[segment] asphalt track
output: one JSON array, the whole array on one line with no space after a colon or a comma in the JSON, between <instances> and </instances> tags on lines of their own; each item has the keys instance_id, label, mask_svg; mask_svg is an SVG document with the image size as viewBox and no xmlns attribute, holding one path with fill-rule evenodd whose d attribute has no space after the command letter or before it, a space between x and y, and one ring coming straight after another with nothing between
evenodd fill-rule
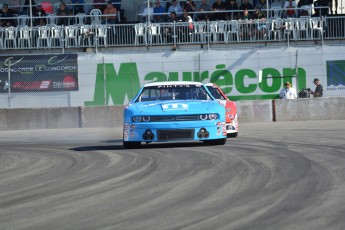
<instances>
[{"instance_id":1,"label":"asphalt track","mask_svg":"<svg viewBox=\"0 0 345 230\"><path fill-rule=\"evenodd\" d=\"M240 135L235 139L229 139L225 146L207 146L197 143L146 145L141 149L129 150L122 149L121 131L110 128L55 130L0 131L0 230L51 230L55 229L82 230L166 230L188 229L199 230L231 229L246 230L305 230L345 230L345 121L304 121L302 122L252 123L240 124Z\"/></svg>"}]
</instances>

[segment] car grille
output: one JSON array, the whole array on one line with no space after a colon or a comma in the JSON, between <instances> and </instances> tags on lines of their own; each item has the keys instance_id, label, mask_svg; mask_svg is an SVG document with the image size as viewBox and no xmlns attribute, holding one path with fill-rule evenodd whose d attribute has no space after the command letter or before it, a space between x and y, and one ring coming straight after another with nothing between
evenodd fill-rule
<instances>
[{"instance_id":1,"label":"car grille","mask_svg":"<svg viewBox=\"0 0 345 230\"><path fill-rule=\"evenodd\" d=\"M152 116L151 118L151 122L161 122L178 121L192 121L199 120L199 116L197 115L183 115L179 116Z\"/></svg>"},{"instance_id":2,"label":"car grille","mask_svg":"<svg viewBox=\"0 0 345 230\"><path fill-rule=\"evenodd\" d=\"M194 139L194 129L183 129L179 130L157 130L157 136L158 140L168 140L185 139Z\"/></svg>"}]
</instances>

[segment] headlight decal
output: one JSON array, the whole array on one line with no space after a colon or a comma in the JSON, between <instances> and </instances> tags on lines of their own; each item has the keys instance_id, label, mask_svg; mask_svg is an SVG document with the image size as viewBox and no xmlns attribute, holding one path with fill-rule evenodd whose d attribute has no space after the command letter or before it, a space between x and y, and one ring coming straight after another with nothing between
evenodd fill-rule
<instances>
[{"instance_id":1,"label":"headlight decal","mask_svg":"<svg viewBox=\"0 0 345 230\"><path fill-rule=\"evenodd\" d=\"M199 116L200 120L207 120L207 116L208 118L207 114L202 114L200 115Z\"/></svg>"},{"instance_id":2,"label":"headlight decal","mask_svg":"<svg viewBox=\"0 0 345 230\"><path fill-rule=\"evenodd\" d=\"M217 114L216 114L212 113L214 114L209 114L209 119L212 120L216 120L218 118Z\"/></svg>"},{"instance_id":3,"label":"headlight decal","mask_svg":"<svg viewBox=\"0 0 345 230\"><path fill-rule=\"evenodd\" d=\"M150 120L150 116L143 116L142 119L144 122L149 122Z\"/></svg>"},{"instance_id":4,"label":"headlight decal","mask_svg":"<svg viewBox=\"0 0 345 230\"><path fill-rule=\"evenodd\" d=\"M158 122L162 121L166 122L173 121L185 121L208 120L215 120L219 119L219 115L216 113L211 113L209 114L202 114L180 115L176 115L156 116L148 116L150 115L137 116L137 115L132 117L132 122L136 123L149 122Z\"/></svg>"},{"instance_id":5,"label":"headlight decal","mask_svg":"<svg viewBox=\"0 0 345 230\"><path fill-rule=\"evenodd\" d=\"M141 122L141 116L133 116L132 119L133 122Z\"/></svg>"}]
</instances>

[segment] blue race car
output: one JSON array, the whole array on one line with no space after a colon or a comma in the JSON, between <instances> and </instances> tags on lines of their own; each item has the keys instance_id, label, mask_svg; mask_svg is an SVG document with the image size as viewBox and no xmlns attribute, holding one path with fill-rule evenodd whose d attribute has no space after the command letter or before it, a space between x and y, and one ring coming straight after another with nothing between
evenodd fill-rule
<instances>
[{"instance_id":1,"label":"blue race car","mask_svg":"<svg viewBox=\"0 0 345 230\"><path fill-rule=\"evenodd\" d=\"M142 142L151 143L149 142L194 141L203 141L210 144L217 145L224 145L226 142L226 127L225 108L216 100L211 95L206 86L199 82L177 81L169 82L158 82L146 84L142 87L137 95L130 101L129 105L125 107L124 114L123 139L123 144L124 148L139 148Z\"/></svg>"}]
</instances>

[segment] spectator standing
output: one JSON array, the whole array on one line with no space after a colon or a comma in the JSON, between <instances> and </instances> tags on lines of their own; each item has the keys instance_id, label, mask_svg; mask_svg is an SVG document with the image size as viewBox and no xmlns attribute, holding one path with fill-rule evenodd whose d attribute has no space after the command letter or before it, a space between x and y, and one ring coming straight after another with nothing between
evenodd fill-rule
<instances>
[{"instance_id":1,"label":"spectator standing","mask_svg":"<svg viewBox=\"0 0 345 230\"><path fill-rule=\"evenodd\" d=\"M201 1L198 11L199 12L197 15L197 19L198 21L209 20L209 13L199 13L201 12L207 11L211 11L211 6L208 5L206 0L201 0Z\"/></svg>"},{"instance_id":2,"label":"spectator standing","mask_svg":"<svg viewBox=\"0 0 345 230\"><path fill-rule=\"evenodd\" d=\"M178 28L177 29L177 35L180 42L186 42L189 40L190 36L193 31L193 21L187 10L183 10L183 14L182 15L179 19L178 21L181 22L185 22L185 24L184 24Z\"/></svg>"},{"instance_id":3,"label":"spectator standing","mask_svg":"<svg viewBox=\"0 0 345 230\"><path fill-rule=\"evenodd\" d=\"M315 91L311 91L310 89L310 94L311 94L315 97L322 97L323 95L323 87L320 82L318 78L314 78L313 82L315 86L316 86Z\"/></svg>"},{"instance_id":4,"label":"spectator standing","mask_svg":"<svg viewBox=\"0 0 345 230\"><path fill-rule=\"evenodd\" d=\"M248 10L248 14L251 15L253 14L253 9L254 9L253 5L248 2L248 0L243 0L243 3L240 5L239 10L241 10L243 13L246 8ZM240 16L243 17L243 15Z\"/></svg>"},{"instance_id":5,"label":"spectator standing","mask_svg":"<svg viewBox=\"0 0 345 230\"><path fill-rule=\"evenodd\" d=\"M34 20L34 26L42 26L46 25L46 15L47 15L45 11L43 10L42 5L43 4L39 3L37 5L36 11L34 16L37 18Z\"/></svg>"},{"instance_id":6,"label":"spectator standing","mask_svg":"<svg viewBox=\"0 0 345 230\"><path fill-rule=\"evenodd\" d=\"M69 17L67 17L71 15L71 12L67 7L65 3L61 2L60 5L59 9L57 11L57 16L59 16L57 22L58 25L65 25L65 26L69 25Z\"/></svg>"},{"instance_id":7,"label":"spectator standing","mask_svg":"<svg viewBox=\"0 0 345 230\"><path fill-rule=\"evenodd\" d=\"M291 83L289 82L285 82L285 86L280 92L280 98L283 99L297 99L297 95L296 88L295 90L292 86L291 88Z\"/></svg>"},{"instance_id":8,"label":"spectator standing","mask_svg":"<svg viewBox=\"0 0 345 230\"><path fill-rule=\"evenodd\" d=\"M293 18L297 17L297 15L296 4L294 0L289 0L285 1L285 2L283 7L284 11L283 13L285 18Z\"/></svg>"},{"instance_id":9,"label":"spectator standing","mask_svg":"<svg viewBox=\"0 0 345 230\"><path fill-rule=\"evenodd\" d=\"M176 38L177 37L173 37L173 25L169 26L167 26L164 30L164 37L165 41L169 43L174 41ZM168 18L167 17L167 22L170 23L176 23L178 21L177 14L175 12L171 12ZM175 45L171 48L174 50L176 50L176 45L174 44Z\"/></svg>"},{"instance_id":10,"label":"spectator standing","mask_svg":"<svg viewBox=\"0 0 345 230\"><path fill-rule=\"evenodd\" d=\"M212 4L211 11L226 11L226 7L225 3L221 0L217 0ZM226 18L226 12L219 12L217 13L213 13L212 16L212 20L225 20Z\"/></svg>"},{"instance_id":11,"label":"spectator standing","mask_svg":"<svg viewBox=\"0 0 345 230\"><path fill-rule=\"evenodd\" d=\"M2 27L6 27L15 26L14 21L13 16L14 18L13 11L10 9L9 8L7 3L4 3L0 13L1 17L0 26Z\"/></svg>"},{"instance_id":12,"label":"spectator standing","mask_svg":"<svg viewBox=\"0 0 345 230\"><path fill-rule=\"evenodd\" d=\"M109 1L108 0L106 9L104 9L103 14L103 19L102 24L116 24L117 20L117 8L114 7L112 1Z\"/></svg>"},{"instance_id":13,"label":"spectator standing","mask_svg":"<svg viewBox=\"0 0 345 230\"><path fill-rule=\"evenodd\" d=\"M236 4L235 0L229 0L226 4L226 10L231 12L228 12L227 15L227 19L230 20L238 20L240 15L239 16L239 11L238 11L239 9L237 3Z\"/></svg>"},{"instance_id":14,"label":"spectator standing","mask_svg":"<svg viewBox=\"0 0 345 230\"><path fill-rule=\"evenodd\" d=\"M157 22L164 22L166 17L167 16L163 13L166 13L165 8L162 6L161 5L159 0L156 0L155 3L155 7L153 9L154 17L154 21Z\"/></svg>"},{"instance_id":15,"label":"spectator standing","mask_svg":"<svg viewBox=\"0 0 345 230\"><path fill-rule=\"evenodd\" d=\"M252 39L253 29L253 24L252 17L249 13L248 9L246 7L243 11L242 15L239 20L240 30L240 34L241 40L248 40Z\"/></svg>"}]
</instances>

